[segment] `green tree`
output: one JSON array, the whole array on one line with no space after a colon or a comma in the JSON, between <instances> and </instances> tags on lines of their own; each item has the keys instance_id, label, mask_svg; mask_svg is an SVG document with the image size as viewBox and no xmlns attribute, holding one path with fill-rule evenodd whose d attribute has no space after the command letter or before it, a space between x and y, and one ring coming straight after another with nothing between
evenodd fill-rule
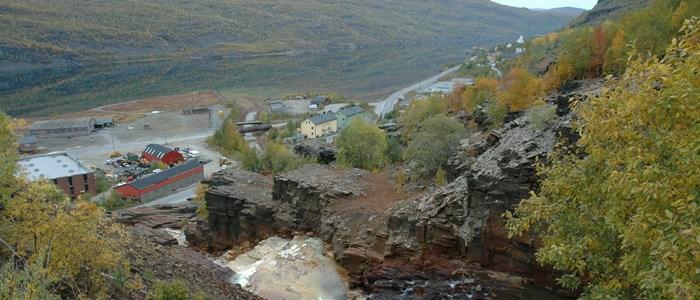
<instances>
[{"instance_id":1,"label":"green tree","mask_svg":"<svg viewBox=\"0 0 700 300\"><path fill-rule=\"evenodd\" d=\"M464 134L464 127L459 123L445 116L437 116L426 120L423 124L413 140L409 144L405 153L405 157L413 173L418 175L427 176L433 175L439 169L445 165L455 147L459 145L459 141Z\"/></svg>"},{"instance_id":2,"label":"green tree","mask_svg":"<svg viewBox=\"0 0 700 300\"><path fill-rule=\"evenodd\" d=\"M663 60L652 58L648 60L639 59L632 61L622 79L616 86L578 108L581 121L579 151L573 154L560 153L552 157L552 164L540 169L543 180L540 191L521 203L514 216L507 212L509 232L513 237L533 230L543 242L537 253L537 260L567 274L559 279L566 288L584 287L584 299L696 299L700 298L700 197L700 103L700 83L697 72L700 65L700 21L696 18L685 25L683 36L669 48ZM581 159L579 153L587 154Z\"/></svg>"},{"instance_id":3,"label":"green tree","mask_svg":"<svg viewBox=\"0 0 700 300\"><path fill-rule=\"evenodd\" d=\"M15 174L17 170L17 161L18 157L17 150L17 142L14 134L12 121L0 110L0 204L7 200L14 189L15 181Z\"/></svg>"},{"instance_id":4,"label":"green tree","mask_svg":"<svg viewBox=\"0 0 700 300\"><path fill-rule=\"evenodd\" d=\"M280 143L270 140L265 145L265 149L260 160L262 173L267 174L272 174L291 171L298 168L307 162L307 161L290 151L287 147Z\"/></svg>"},{"instance_id":5,"label":"green tree","mask_svg":"<svg viewBox=\"0 0 700 300\"><path fill-rule=\"evenodd\" d=\"M448 110L448 105L447 100L442 96L434 95L426 99L412 102L408 110L403 113L400 117L400 121L403 125L402 136L406 141L412 139L420 124L428 118L438 115L446 115Z\"/></svg>"},{"instance_id":6,"label":"green tree","mask_svg":"<svg viewBox=\"0 0 700 300\"><path fill-rule=\"evenodd\" d=\"M385 133L380 129L361 120L354 120L350 126L341 132L337 140L338 160L342 165L370 170L381 168L385 165L386 161L385 154L388 148L387 138Z\"/></svg>"}]
</instances>

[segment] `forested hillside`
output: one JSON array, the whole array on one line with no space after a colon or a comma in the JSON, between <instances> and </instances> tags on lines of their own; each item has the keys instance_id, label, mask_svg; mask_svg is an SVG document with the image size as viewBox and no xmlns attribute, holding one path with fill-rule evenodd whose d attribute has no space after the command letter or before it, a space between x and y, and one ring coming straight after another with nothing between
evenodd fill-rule
<instances>
[{"instance_id":1,"label":"forested hillside","mask_svg":"<svg viewBox=\"0 0 700 300\"><path fill-rule=\"evenodd\" d=\"M181 54L196 55L242 53L268 53L293 50L314 50L338 47L349 48L376 45L397 45L423 43L450 43L467 40L473 43L491 43L518 36L550 32L566 24L571 16L532 11L504 6L485 0L427 1L407 0L372 1L368 0L342 1L306 0L293 1L213 0L186 1L182 0L80 1L74 0L7 0L0 4L0 60L27 61L58 55L68 58L132 58Z\"/></svg>"}]
</instances>

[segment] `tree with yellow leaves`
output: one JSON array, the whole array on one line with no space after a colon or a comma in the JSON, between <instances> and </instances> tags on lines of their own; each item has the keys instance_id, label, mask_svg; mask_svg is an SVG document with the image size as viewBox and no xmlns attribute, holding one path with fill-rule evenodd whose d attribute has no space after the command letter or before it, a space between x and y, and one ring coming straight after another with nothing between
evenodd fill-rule
<instances>
[{"instance_id":1,"label":"tree with yellow leaves","mask_svg":"<svg viewBox=\"0 0 700 300\"><path fill-rule=\"evenodd\" d=\"M0 166L4 173L2 183L12 182L11 189L3 188L0 192L0 202L4 208L0 213L0 257L5 257L17 262L16 266L2 265L3 278L0 278L0 292L3 299L15 299L19 298L36 299L42 295L51 295L74 298L105 299L114 284L114 272L128 273L128 265L125 260L126 233L122 226L107 218L103 210L92 203L81 201L73 202L54 185L47 181L29 182L21 177L15 177L13 166L17 163L14 156L4 152L6 148L15 151L12 128L7 125L9 121L5 115L0 112L0 147L3 157ZM0 264L6 260L0 258ZM8 286L15 287L7 290Z\"/></svg>"},{"instance_id":2,"label":"tree with yellow leaves","mask_svg":"<svg viewBox=\"0 0 700 300\"><path fill-rule=\"evenodd\" d=\"M700 18L685 22L682 38L674 41L662 60L656 58L632 60L620 82L601 96L579 106L581 140L576 154L559 153L553 156L551 165L539 168L544 179L540 191L521 203L513 215L507 212L509 233L514 236L533 231L542 239L542 246L537 252L537 260L566 274L560 278L560 283L567 288L584 288L583 299L700 299L700 124L700 80L697 73L700 62Z\"/></svg>"}]
</instances>

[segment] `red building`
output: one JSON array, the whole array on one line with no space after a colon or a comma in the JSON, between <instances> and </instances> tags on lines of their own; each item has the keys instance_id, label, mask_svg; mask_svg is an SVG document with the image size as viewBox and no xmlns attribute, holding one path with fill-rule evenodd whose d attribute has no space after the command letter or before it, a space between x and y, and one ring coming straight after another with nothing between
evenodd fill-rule
<instances>
[{"instance_id":1,"label":"red building","mask_svg":"<svg viewBox=\"0 0 700 300\"><path fill-rule=\"evenodd\" d=\"M32 181L43 180L50 180L65 192L69 197L75 198L83 193L92 194L96 194L96 181L94 171L84 165L77 159L64 152L54 152L47 154L34 156L23 158L18 162L21 172L25 173L28 179Z\"/></svg>"},{"instance_id":2,"label":"red building","mask_svg":"<svg viewBox=\"0 0 700 300\"><path fill-rule=\"evenodd\" d=\"M150 144L146 146L146 147L142 154L142 155L148 162L159 161L171 166L180 162L184 161L183 155L179 152L158 144Z\"/></svg>"},{"instance_id":3,"label":"red building","mask_svg":"<svg viewBox=\"0 0 700 300\"><path fill-rule=\"evenodd\" d=\"M187 187L199 182L204 179L204 166L196 160L192 160L185 163L131 182L121 185L113 189L123 198L127 198L138 199L144 202L150 201L161 197L166 196L179 189Z\"/></svg>"}]
</instances>

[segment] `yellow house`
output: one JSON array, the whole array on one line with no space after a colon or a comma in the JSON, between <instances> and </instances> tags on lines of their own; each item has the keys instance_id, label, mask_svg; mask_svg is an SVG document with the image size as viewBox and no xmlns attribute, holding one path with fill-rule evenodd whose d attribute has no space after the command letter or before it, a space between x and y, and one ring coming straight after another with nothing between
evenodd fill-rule
<instances>
[{"instance_id":1,"label":"yellow house","mask_svg":"<svg viewBox=\"0 0 700 300\"><path fill-rule=\"evenodd\" d=\"M305 120L301 124L301 134L306 138L316 138L337 132L337 119L334 113L324 113L310 118Z\"/></svg>"}]
</instances>

